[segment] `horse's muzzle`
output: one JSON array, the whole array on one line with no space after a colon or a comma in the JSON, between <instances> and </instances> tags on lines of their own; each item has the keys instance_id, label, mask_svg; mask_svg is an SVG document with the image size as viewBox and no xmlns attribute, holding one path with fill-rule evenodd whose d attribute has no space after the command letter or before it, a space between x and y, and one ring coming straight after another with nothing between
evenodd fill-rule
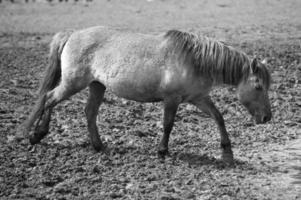
<instances>
[{"instance_id":1,"label":"horse's muzzle","mask_svg":"<svg viewBox=\"0 0 301 200\"><path fill-rule=\"evenodd\" d=\"M261 124L266 123L271 120L272 115L269 113L270 114L261 115L263 116L258 116L255 118L256 124Z\"/></svg>"}]
</instances>

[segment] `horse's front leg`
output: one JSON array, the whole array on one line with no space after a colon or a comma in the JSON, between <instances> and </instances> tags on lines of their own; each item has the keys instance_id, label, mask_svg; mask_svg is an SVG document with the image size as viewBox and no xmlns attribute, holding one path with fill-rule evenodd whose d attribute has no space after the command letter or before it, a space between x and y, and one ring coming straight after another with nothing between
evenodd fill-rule
<instances>
[{"instance_id":1,"label":"horse's front leg","mask_svg":"<svg viewBox=\"0 0 301 200\"><path fill-rule=\"evenodd\" d=\"M168 153L168 145L170 133L173 127L174 121L178 106L179 106L180 102L179 98L166 98L164 101L164 105L163 124L163 135L160 142L158 149L158 156L162 158L164 158Z\"/></svg>"},{"instance_id":2,"label":"horse's front leg","mask_svg":"<svg viewBox=\"0 0 301 200\"><path fill-rule=\"evenodd\" d=\"M231 143L228 134L226 130L224 121L223 117L219 111L215 106L209 96L205 98L200 99L190 102L193 104L203 111L204 112L208 114L214 119L218 126L220 132L222 153L222 160L226 162L227 163L233 163L233 153L231 147Z\"/></svg>"}]
</instances>

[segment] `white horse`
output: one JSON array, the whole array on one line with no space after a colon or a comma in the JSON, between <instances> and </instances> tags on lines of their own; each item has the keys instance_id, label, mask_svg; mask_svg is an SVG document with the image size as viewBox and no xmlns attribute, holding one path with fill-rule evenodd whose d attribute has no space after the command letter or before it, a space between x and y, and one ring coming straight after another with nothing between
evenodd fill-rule
<instances>
[{"instance_id":1,"label":"white horse","mask_svg":"<svg viewBox=\"0 0 301 200\"><path fill-rule=\"evenodd\" d=\"M50 63L40 87L40 96L32 113L28 119L23 125L23 130L27 133L35 123L35 132L30 138L31 144L36 144L48 133L51 113L54 106L85 88L89 87L90 92L85 111L87 117L88 129L92 145L97 151L104 150L104 146L99 137L96 121L98 109L102 102L105 91L109 90L120 97L140 102L151 102L164 101L164 133L158 148L158 154L164 157L168 152L168 146L169 136L173 126L174 120L179 104L185 102L191 103L212 117L216 122L220 130L222 153L223 160L227 162L233 162L233 155L230 140L227 133L222 116L209 97L209 93L213 86L223 84L236 85L239 99L255 119L257 123L265 123L271 119L270 103L267 94L270 83L270 75L266 67L255 59L251 60L242 52L215 40L189 33L173 30L157 35L153 35L125 32L121 32L103 27L94 27L82 30L56 33L50 46Z\"/></svg>"}]
</instances>

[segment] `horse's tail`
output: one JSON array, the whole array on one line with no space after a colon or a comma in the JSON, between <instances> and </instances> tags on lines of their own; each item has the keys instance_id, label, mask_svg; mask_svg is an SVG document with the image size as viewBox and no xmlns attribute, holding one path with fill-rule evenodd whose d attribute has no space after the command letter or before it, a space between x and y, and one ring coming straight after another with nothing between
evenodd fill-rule
<instances>
[{"instance_id":1,"label":"horse's tail","mask_svg":"<svg viewBox=\"0 0 301 200\"><path fill-rule=\"evenodd\" d=\"M66 31L64 32L60 32L56 34L55 34L50 45L49 65L48 66L45 73L44 78L41 83L40 86L39 92L40 96L44 95L49 91L56 87L60 80L61 76L61 58L60 58L64 47L72 32L70 31Z\"/></svg>"},{"instance_id":2,"label":"horse's tail","mask_svg":"<svg viewBox=\"0 0 301 200\"><path fill-rule=\"evenodd\" d=\"M50 45L49 65L48 66L45 72L44 78L42 80L40 85L39 94L39 99L38 99L34 108L32 112L28 118L22 125L22 131L24 131L26 136L27 135L31 127L37 119L41 117L43 113L45 108L46 98L47 92L55 88L58 84L61 78L61 55L64 47L69 38L72 33L71 31L66 31L64 32L60 32L54 35L54 36Z\"/></svg>"}]
</instances>

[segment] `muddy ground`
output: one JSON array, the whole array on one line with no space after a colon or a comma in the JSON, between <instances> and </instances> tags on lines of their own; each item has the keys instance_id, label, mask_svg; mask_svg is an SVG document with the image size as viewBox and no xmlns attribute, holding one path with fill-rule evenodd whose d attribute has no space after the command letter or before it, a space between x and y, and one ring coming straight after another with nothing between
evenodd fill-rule
<instances>
[{"instance_id":1,"label":"muddy ground","mask_svg":"<svg viewBox=\"0 0 301 200\"><path fill-rule=\"evenodd\" d=\"M175 199L301 199L301 62L301 42L300 5L297 1L248 1L247 5L236 1L181 1L122 1L112 0L95 2L91 4L50 4L38 3L25 5L21 3L13 4L5 3L0 5L0 136L0 199ZM83 109L85 104L87 94L86 90L57 106L51 124L50 134L38 145L32 147L26 139L18 143L13 140L17 128L27 117L37 97L36 92L39 81L47 64L48 46L53 33L64 28L79 28L98 24L105 25L120 29L151 33L162 32L172 28L197 32L224 40L247 53L250 57L256 55L262 58L267 57L273 83L269 94L272 106L273 118L271 122L261 125L256 125L251 121L250 116L237 100L234 87L217 88L210 94L223 115L233 146L235 161L233 166L224 165L220 160L219 137L217 128L213 120L192 106L183 104L178 112L170 143L170 156L163 161L156 157L156 148L162 132L162 107L160 103L142 104L118 98L110 93L106 93L106 100L100 109L97 121L102 139L111 150L111 155L105 155L94 151L89 143Z\"/></svg>"}]
</instances>

